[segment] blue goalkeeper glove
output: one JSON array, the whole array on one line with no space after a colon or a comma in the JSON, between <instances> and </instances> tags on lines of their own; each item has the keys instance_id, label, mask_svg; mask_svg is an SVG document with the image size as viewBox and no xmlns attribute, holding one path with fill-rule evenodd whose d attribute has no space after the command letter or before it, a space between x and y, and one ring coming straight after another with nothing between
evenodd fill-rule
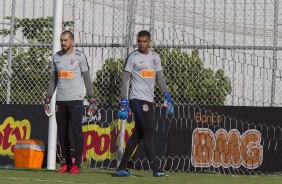
<instances>
[{"instance_id":1,"label":"blue goalkeeper glove","mask_svg":"<svg viewBox=\"0 0 282 184\"><path fill-rule=\"evenodd\" d=\"M119 109L117 117L123 120L128 118L128 115L132 114L131 113L130 107L129 106L129 102L127 98L122 98L120 104L120 109Z\"/></svg>"},{"instance_id":2,"label":"blue goalkeeper glove","mask_svg":"<svg viewBox=\"0 0 282 184\"><path fill-rule=\"evenodd\" d=\"M167 113L169 114L173 114L174 111L172 102L169 92L164 92L163 95L164 93L165 101L164 105L167 109Z\"/></svg>"}]
</instances>

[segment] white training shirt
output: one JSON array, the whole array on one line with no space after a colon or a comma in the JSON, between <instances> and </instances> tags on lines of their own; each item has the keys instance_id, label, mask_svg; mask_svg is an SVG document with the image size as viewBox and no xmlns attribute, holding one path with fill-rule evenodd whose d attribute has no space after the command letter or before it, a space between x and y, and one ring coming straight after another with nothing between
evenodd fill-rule
<instances>
[{"instance_id":1,"label":"white training shirt","mask_svg":"<svg viewBox=\"0 0 282 184\"><path fill-rule=\"evenodd\" d=\"M85 54L83 52L76 50L74 50L74 52L70 54L65 54L61 51L57 52L54 56L53 63L53 76L56 71L58 75L57 88L56 100L59 101L83 100L84 96L83 87L84 83L83 81L82 72L89 70L89 68Z\"/></svg>"},{"instance_id":2,"label":"white training shirt","mask_svg":"<svg viewBox=\"0 0 282 184\"><path fill-rule=\"evenodd\" d=\"M126 61L124 70L131 73L131 77L130 81L131 83L131 87L129 95L129 99L136 99L143 100L151 102L153 102L154 96L154 89L156 76L156 72L162 70L161 61L159 55L156 53L151 51L146 55L143 54L136 50L129 55Z\"/></svg>"}]
</instances>

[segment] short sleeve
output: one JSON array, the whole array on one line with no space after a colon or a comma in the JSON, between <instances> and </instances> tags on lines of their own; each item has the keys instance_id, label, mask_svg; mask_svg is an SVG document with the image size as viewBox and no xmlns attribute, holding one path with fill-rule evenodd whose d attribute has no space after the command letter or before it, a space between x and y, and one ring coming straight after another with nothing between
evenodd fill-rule
<instances>
[{"instance_id":1,"label":"short sleeve","mask_svg":"<svg viewBox=\"0 0 282 184\"><path fill-rule=\"evenodd\" d=\"M52 73L58 72L57 71L56 63L55 63L53 59L52 69Z\"/></svg>"},{"instance_id":2,"label":"short sleeve","mask_svg":"<svg viewBox=\"0 0 282 184\"><path fill-rule=\"evenodd\" d=\"M161 62L161 60L158 54L157 56L157 64L156 71L160 71L163 70L162 67Z\"/></svg>"},{"instance_id":3,"label":"short sleeve","mask_svg":"<svg viewBox=\"0 0 282 184\"><path fill-rule=\"evenodd\" d=\"M125 64L124 70L127 71L131 73L133 71L134 65L134 57L135 59L134 54L130 54L127 58Z\"/></svg>"},{"instance_id":4,"label":"short sleeve","mask_svg":"<svg viewBox=\"0 0 282 184\"><path fill-rule=\"evenodd\" d=\"M56 73L57 72L57 68L55 60L56 57L58 57L58 54L57 53L53 55L52 62L52 69L51 67L52 74Z\"/></svg>"},{"instance_id":5,"label":"short sleeve","mask_svg":"<svg viewBox=\"0 0 282 184\"><path fill-rule=\"evenodd\" d=\"M84 53L81 53L79 60L80 60L80 66L81 72L84 72L89 70L89 66L87 60L87 59Z\"/></svg>"}]
</instances>

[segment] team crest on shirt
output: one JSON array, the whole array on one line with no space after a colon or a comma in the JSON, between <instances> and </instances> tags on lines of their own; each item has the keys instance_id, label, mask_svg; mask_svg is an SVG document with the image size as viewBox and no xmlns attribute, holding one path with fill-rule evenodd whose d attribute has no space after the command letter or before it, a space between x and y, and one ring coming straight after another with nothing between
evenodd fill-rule
<instances>
[{"instance_id":1,"label":"team crest on shirt","mask_svg":"<svg viewBox=\"0 0 282 184\"><path fill-rule=\"evenodd\" d=\"M72 66L76 66L77 62L78 61L74 58L72 59L71 60L70 65Z\"/></svg>"},{"instance_id":2,"label":"team crest on shirt","mask_svg":"<svg viewBox=\"0 0 282 184\"><path fill-rule=\"evenodd\" d=\"M152 59L152 64L155 65L157 65L157 59L155 58Z\"/></svg>"},{"instance_id":3,"label":"team crest on shirt","mask_svg":"<svg viewBox=\"0 0 282 184\"><path fill-rule=\"evenodd\" d=\"M145 112L149 110L149 106L146 104L145 104L141 107L143 107L143 111L145 111Z\"/></svg>"}]
</instances>

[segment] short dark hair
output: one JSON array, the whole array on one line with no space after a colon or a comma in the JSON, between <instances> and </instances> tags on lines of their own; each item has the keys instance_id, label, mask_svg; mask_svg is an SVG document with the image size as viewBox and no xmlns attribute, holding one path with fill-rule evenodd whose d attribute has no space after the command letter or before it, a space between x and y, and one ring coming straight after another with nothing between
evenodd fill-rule
<instances>
[{"instance_id":1,"label":"short dark hair","mask_svg":"<svg viewBox=\"0 0 282 184\"><path fill-rule=\"evenodd\" d=\"M143 30L138 33L138 37L142 37L147 36L150 40L151 35L150 32L147 31L147 30Z\"/></svg>"},{"instance_id":2,"label":"short dark hair","mask_svg":"<svg viewBox=\"0 0 282 184\"><path fill-rule=\"evenodd\" d=\"M64 31L60 34L62 35L69 34L72 40L73 39L74 41L74 35L71 31L67 30Z\"/></svg>"}]
</instances>

